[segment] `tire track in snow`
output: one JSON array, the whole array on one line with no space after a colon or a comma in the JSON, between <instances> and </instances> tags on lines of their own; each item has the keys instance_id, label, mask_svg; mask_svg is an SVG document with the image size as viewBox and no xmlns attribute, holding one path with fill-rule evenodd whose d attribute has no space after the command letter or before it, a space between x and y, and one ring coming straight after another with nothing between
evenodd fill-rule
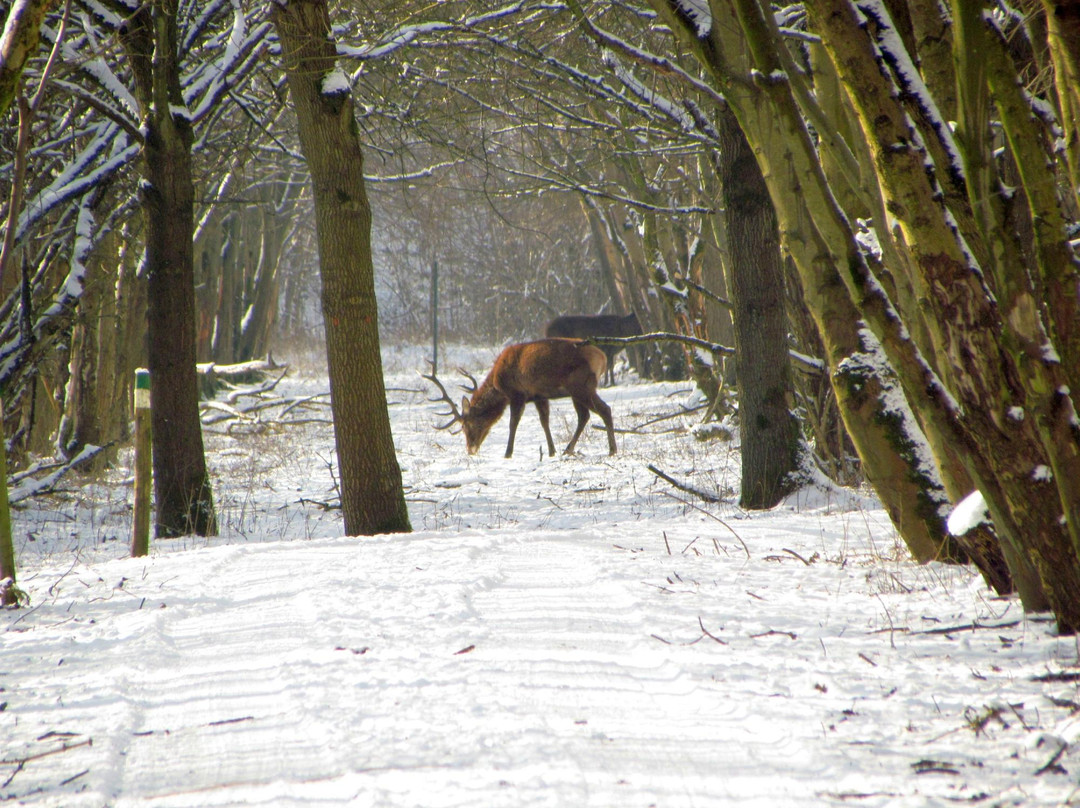
<instances>
[{"instance_id":1,"label":"tire track in snow","mask_svg":"<svg viewBox=\"0 0 1080 808\"><path fill-rule=\"evenodd\" d=\"M317 781L336 766L337 747L331 742L339 705L326 703L326 683L346 661L347 652L335 650L328 618L321 613L316 585L318 566L341 560L342 551L327 553L314 546L300 563L286 568L273 563L274 553L235 548L215 560L210 577L186 582L175 607L164 609L156 640L144 653L173 655L177 663L154 680L139 679L130 686L141 706L143 731L133 733L125 753L114 762L120 767L115 793L124 804L183 805L207 804L212 791L213 804L247 804L251 785L260 783L270 804L280 798L280 789L265 784ZM255 643L270 654L252 658L246 651ZM260 595L269 579L272 597Z\"/></svg>"},{"instance_id":2,"label":"tire track in snow","mask_svg":"<svg viewBox=\"0 0 1080 808\"><path fill-rule=\"evenodd\" d=\"M647 611L638 593L646 591L638 578L603 580L610 544L570 533L555 547L507 537L485 550L482 573L485 585L463 595L469 602L457 647L442 636L425 631L424 620L414 621L416 644L375 653L371 660L371 714L349 739L349 746L376 750L371 754L372 787L391 804L469 805L469 794L443 786L444 772L467 767L472 773L486 773L508 805L616 805L646 798L657 783L639 775L664 760L673 793L700 793L701 780L711 776L716 759L715 722L703 722L700 713L681 714L678 705L702 684L684 675L665 647L649 636ZM462 575L452 564L477 563L475 555L447 552L431 564L443 574L428 577L424 593L455 588ZM702 706L718 718L747 716L719 694L702 691ZM455 715L454 705L471 704L469 716ZM400 782L402 770L411 772L408 789ZM529 762L544 759L542 769ZM482 790L490 800L492 785Z\"/></svg>"}]
</instances>

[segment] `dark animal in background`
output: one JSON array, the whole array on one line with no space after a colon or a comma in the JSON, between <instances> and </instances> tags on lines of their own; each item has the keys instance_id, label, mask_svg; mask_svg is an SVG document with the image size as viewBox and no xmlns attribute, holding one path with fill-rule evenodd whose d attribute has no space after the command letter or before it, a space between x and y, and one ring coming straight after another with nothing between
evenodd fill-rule
<instances>
[{"instance_id":1,"label":"dark animal in background","mask_svg":"<svg viewBox=\"0 0 1080 808\"><path fill-rule=\"evenodd\" d=\"M641 335L642 330L635 312L625 316L613 315L571 315L556 317L546 327L545 336L551 338L571 338L580 339L588 337L629 337ZM597 346L605 353L607 361L608 386L614 386L614 358L622 348L615 346Z\"/></svg>"},{"instance_id":2,"label":"dark animal in background","mask_svg":"<svg viewBox=\"0 0 1080 808\"><path fill-rule=\"evenodd\" d=\"M606 357L600 349L577 341L561 339L545 339L532 342L510 345L499 354L491 371L481 384L473 389L471 399L463 398L460 412L434 372L423 377L436 384L442 394L442 400L449 404L452 420L437 428L446 429L458 422L462 423L469 454L475 454L493 426L509 405L510 411L510 432L505 457L512 456L517 427L526 404L532 402L536 407L546 437L550 456L556 453L549 425L549 399L567 397L572 399L578 418L577 428L564 453L571 454L589 418L589 411L597 413L603 420L607 431L610 455L617 453L611 410L595 391L606 367Z\"/></svg>"}]
</instances>

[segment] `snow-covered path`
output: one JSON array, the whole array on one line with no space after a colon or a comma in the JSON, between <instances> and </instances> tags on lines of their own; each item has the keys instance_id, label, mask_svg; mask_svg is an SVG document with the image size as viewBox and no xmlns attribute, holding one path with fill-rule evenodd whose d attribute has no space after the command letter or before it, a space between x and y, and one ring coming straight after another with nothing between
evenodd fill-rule
<instances>
[{"instance_id":1,"label":"snow-covered path","mask_svg":"<svg viewBox=\"0 0 1080 808\"><path fill-rule=\"evenodd\" d=\"M147 561L115 561L76 582L81 596L45 605L4 636L3 679L10 708L5 759L93 739L93 744L30 762L4 792L29 797L36 787L53 793L41 805L319 805L827 805L860 793L859 804L936 804L920 794L970 798L989 782L1029 776L1056 751L1038 746L1019 724L1054 710L1031 680L1057 653L1038 623L947 634L914 634L912 629L966 619L952 598L936 592L940 609L908 615L890 632L879 598L900 614L909 595L869 596L857 588L865 568L691 555L670 556L660 547L615 546L602 529L532 537L491 532L220 547ZM1020 702L1023 707L987 728L1010 742L981 741L965 724L964 710ZM912 766L937 760L944 771L916 777Z\"/></svg>"},{"instance_id":2,"label":"snow-covered path","mask_svg":"<svg viewBox=\"0 0 1080 808\"><path fill-rule=\"evenodd\" d=\"M499 428L479 458L469 460L455 440L407 425L430 423L430 407L420 398L393 411L418 531L410 535L355 539L331 535L275 541L231 537L185 550L161 541L150 559L124 559L90 548L74 564L67 553L41 554L21 579L34 599L31 611L3 613L0 633L0 799L40 806L549 806L1066 805L1077 801L1080 727L1075 642L1052 637L1045 621L1023 619L1014 601L994 600L969 569L912 565L894 553L895 538L884 514L865 499L808 491L768 514L743 514L725 504L708 515L662 493L643 463L655 458L656 437L622 435L620 456L541 459L525 449L542 441L534 418L523 421L521 457L503 461ZM686 436L663 438L674 447L665 460L682 477L706 468L696 482L733 473L702 461L708 449ZM645 405L662 407L669 392L640 385L611 393L624 420ZM325 442L303 442L310 461L302 478L315 480ZM266 482L273 499L297 480L298 456L286 463L289 479ZM602 440L593 433L584 452L601 452Z\"/></svg>"}]
</instances>

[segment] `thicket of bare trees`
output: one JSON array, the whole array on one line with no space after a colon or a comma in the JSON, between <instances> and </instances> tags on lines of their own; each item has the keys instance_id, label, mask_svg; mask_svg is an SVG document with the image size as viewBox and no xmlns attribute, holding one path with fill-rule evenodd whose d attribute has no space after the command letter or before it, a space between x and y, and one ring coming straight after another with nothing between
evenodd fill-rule
<instances>
[{"instance_id":1,"label":"thicket of bare trees","mask_svg":"<svg viewBox=\"0 0 1080 808\"><path fill-rule=\"evenodd\" d=\"M510 340L530 339L542 335L545 322L574 306L598 312L609 298L597 265L586 221L577 200L568 195L529 196L514 200L511 205L492 200L467 186L471 179L467 171L450 170L443 183L433 182L404 190L391 183L372 186L383 333L396 340L425 342L429 334L431 267L438 261L440 286L440 332L446 339L497 344ZM445 216L445 211L461 211L461 216Z\"/></svg>"},{"instance_id":2,"label":"thicket of bare trees","mask_svg":"<svg viewBox=\"0 0 1080 808\"><path fill-rule=\"evenodd\" d=\"M787 273L788 345L801 359L761 402L795 414L825 469L850 475L853 450L916 558L972 559L999 591L1017 588L1027 609L1052 609L1063 632L1080 630L1080 454L1072 390L1078 389L1077 209L1080 19L1064 4L926 6L917 0L835 0L775 9L757 0L668 0L506 4L496 9L467 0L435 4L370 0L333 10L338 62L353 98L374 212L375 286L387 334L426 339L431 266L441 264L444 334L493 342L519 338L570 306L637 313L645 328L739 346L729 312L775 309L781 296L749 297L741 282L761 276L746 260L774 217ZM126 421L99 417L101 396L122 396L140 352L148 290L140 261L150 234L137 216L135 167L142 139L129 67L120 56L124 5L74 0L58 69L34 121L25 205L7 216L19 259L0 291L0 389L13 456L123 437ZM281 68L281 52L262 5L181 2L176 12L180 85L192 129L197 356L230 362L266 352L278 328L299 334L317 313L312 205ZM723 410L728 378L715 357L685 344L648 345L636 359L640 373L657 377L690 374ZM750 182L716 158L732 156L732 124L748 145L767 193L755 219L732 223ZM994 524L960 540L949 536L944 523L950 506L977 488ZM0 133L5 155L18 154L18 126L11 110ZM41 25L46 44L56 38L62 12L56 8ZM27 77L41 73L41 55L28 62Z\"/></svg>"}]
</instances>

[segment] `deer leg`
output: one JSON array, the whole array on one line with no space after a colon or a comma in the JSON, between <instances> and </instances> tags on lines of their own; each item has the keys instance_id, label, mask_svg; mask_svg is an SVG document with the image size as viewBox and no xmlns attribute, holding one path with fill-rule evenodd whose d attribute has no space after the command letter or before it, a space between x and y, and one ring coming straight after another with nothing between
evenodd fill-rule
<instances>
[{"instance_id":1,"label":"deer leg","mask_svg":"<svg viewBox=\"0 0 1080 808\"><path fill-rule=\"evenodd\" d=\"M610 408L594 391L591 398L590 408L600 416L605 425L608 437L609 451L610 455L616 455L616 444L614 432L613 421Z\"/></svg>"},{"instance_id":2,"label":"deer leg","mask_svg":"<svg viewBox=\"0 0 1080 808\"><path fill-rule=\"evenodd\" d=\"M571 440L563 453L569 455L573 453L575 445L583 431L589 418L589 406L575 397L573 402L578 418L577 427Z\"/></svg>"},{"instance_id":3,"label":"deer leg","mask_svg":"<svg viewBox=\"0 0 1080 808\"><path fill-rule=\"evenodd\" d=\"M549 401L544 398L536 398L534 403L538 413L539 419L546 437L549 450L549 456L555 456L555 448L549 426L549 416L550 410Z\"/></svg>"},{"instance_id":4,"label":"deer leg","mask_svg":"<svg viewBox=\"0 0 1080 808\"><path fill-rule=\"evenodd\" d=\"M508 458L512 457L516 432L524 408L525 402L517 398L510 398L510 406L509 437L505 457Z\"/></svg>"}]
</instances>

